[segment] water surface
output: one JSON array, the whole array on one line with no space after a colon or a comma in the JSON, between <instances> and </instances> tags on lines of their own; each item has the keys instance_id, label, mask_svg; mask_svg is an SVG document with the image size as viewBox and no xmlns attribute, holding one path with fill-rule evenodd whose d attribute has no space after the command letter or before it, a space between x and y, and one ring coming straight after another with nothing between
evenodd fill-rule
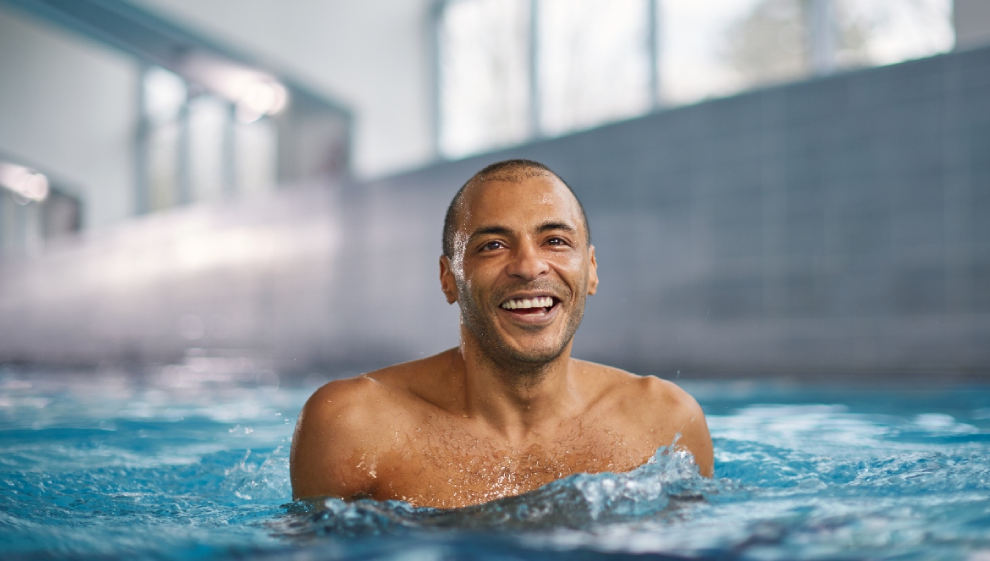
<instances>
[{"instance_id":1,"label":"water surface","mask_svg":"<svg viewBox=\"0 0 990 561\"><path fill-rule=\"evenodd\" d=\"M574 475L526 495L453 511L414 508L399 502L290 501L287 452L298 411L320 379L282 388L270 372L237 377L157 377L138 381L124 373L71 374L0 369L0 557L177 559L270 556L306 559L579 558L652 555L663 558L798 559L960 559L990 561L990 388L983 386L918 388L836 387L743 382L684 383L706 410L715 446L716 479L700 478L689 455L661 449L650 463L629 474Z\"/></svg>"}]
</instances>

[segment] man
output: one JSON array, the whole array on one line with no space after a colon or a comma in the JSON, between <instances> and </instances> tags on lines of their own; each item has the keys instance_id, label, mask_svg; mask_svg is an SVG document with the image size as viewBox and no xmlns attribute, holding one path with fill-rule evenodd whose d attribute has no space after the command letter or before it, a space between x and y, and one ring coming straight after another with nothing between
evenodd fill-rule
<instances>
[{"instance_id":1,"label":"man","mask_svg":"<svg viewBox=\"0 0 990 561\"><path fill-rule=\"evenodd\" d=\"M471 178L454 197L445 220L439 282L448 302L460 305L460 346L438 355L348 379L331 382L319 389L303 408L292 443L291 476L294 498L325 496L403 500L418 506L453 508L520 494L576 472L630 471L648 460L660 446L675 444L691 452L703 475L712 476L712 444L702 410L691 397L671 383L571 358L572 338L583 316L586 297L595 294L598 284L596 259L584 210L568 186L546 166L528 160L512 160L490 165Z\"/></svg>"}]
</instances>

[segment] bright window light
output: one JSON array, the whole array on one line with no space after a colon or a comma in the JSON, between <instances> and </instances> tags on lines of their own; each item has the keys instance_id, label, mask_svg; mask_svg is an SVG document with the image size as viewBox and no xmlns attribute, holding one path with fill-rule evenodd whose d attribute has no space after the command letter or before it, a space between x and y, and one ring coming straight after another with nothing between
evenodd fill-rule
<instances>
[{"instance_id":1,"label":"bright window light","mask_svg":"<svg viewBox=\"0 0 990 561\"><path fill-rule=\"evenodd\" d=\"M791 81L844 68L890 64L945 52L953 48L952 0L452 0L444 4L438 27L441 70L439 79L440 147L444 156L457 157L520 142L539 135L556 135L646 113L652 106L651 71L657 72L661 105L671 107L734 94L752 88ZM657 45L650 45L651 25L658 38ZM536 26L532 23L530 7L535 6ZM536 105L528 98L533 91L538 95ZM649 20L651 11L659 15L654 23ZM656 59L658 69L649 68Z\"/></svg>"},{"instance_id":2,"label":"bright window light","mask_svg":"<svg viewBox=\"0 0 990 561\"><path fill-rule=\"evenodd\" d=\"M645 0L544 0L539 3L538 28L539 32L538 57L541 130L546 134L555 135L641 114L649 109L651 101L648 5Z\"/></svg>"},{"instance_id":3,"label":"bright window light","mask_svg":"<svg viewBox=\"0 0 990 561\"><path fill-rule=\"evenodd\" d=\"M0 162L0 186L8 189L20 198L22 202L41 202L47 198L50 190L48 178L43 174L31 169L16 164Z\"/></svg>"},{"instance_id":4,"label":"bright window light","mask_svg":"<svg viewBox=\"0 0 990 561\"><path fill-rule=\"evenodd\" d=\"M529 50L530 0L464 0L448 4L439 21L440 65L441 128L439 142L441 151L448 157L457 157L491 148L521 142L529 135Z\"/></svg>"},{"instance_id":5,"label":"bright window light","mask_svg":"<svg viewBox=\"0 0 990 561\"><path fill-rule=\"evenodd\" d=\"M869 66L890 64L947 52L953 48L955 39L952 23L952 0L902 0L895 2L888 0L835 0L837 23L843 40L838 55L839 63L844 66Z\"/></svg>"},{"instance_id":6,"label":"bright window light","mask_svg":"<svg viewBox=\"0 0 990 561\"><path fill-rule=\"evenodd\" d=\"M178 117L187 98L187 87L185 81L179 76L160 67L152 67L144 74L144 89L145 95L144 106L147 117L153 124L160 124L174 120Z\"/></svg>"}]
</instances>

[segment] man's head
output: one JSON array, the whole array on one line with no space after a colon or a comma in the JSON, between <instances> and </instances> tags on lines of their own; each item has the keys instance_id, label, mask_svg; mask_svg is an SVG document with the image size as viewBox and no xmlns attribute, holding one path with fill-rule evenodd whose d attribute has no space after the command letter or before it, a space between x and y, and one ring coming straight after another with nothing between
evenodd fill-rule
<instances>
[{"instance_id":1,"label":"man's head","mask_svg":"<svg viewBox=\"0 0 990 561\"><path fill-rule=\"evenodd\" d=\"M570 191L578 205L586 234L586 243L591 245L591 234L585 210L569 185L553 171L545 165L535 161L523 159L512 159L494 163L487 166L473 176L457 191L447 209L443 227L442 249L444 255L449 258L453 257L454 234L456 230L458 215L465 190L473 184L481 182L500 181L519 182L526 178L541 176L553 176Z\"/></svg>"},{"instance_id":2,"label":"man's head","mask_svg":"<svg viewBox=\"0 0 990 561\"><path fill-rule=\"evenodd\" d=\"M481 351L498 364L519 370L536 368L557 358L567 349L581 320L587 295L594 294L598 284L595 257L584 211L571 189L553 172L541 164L525 160L512 160L488 166L469 180L454 197L447 214L444 231L444 254L441 258L441 284L449 302L458 302L461 308L462 334L466 344L476 344Z\"/></svg>"}]
</instances>

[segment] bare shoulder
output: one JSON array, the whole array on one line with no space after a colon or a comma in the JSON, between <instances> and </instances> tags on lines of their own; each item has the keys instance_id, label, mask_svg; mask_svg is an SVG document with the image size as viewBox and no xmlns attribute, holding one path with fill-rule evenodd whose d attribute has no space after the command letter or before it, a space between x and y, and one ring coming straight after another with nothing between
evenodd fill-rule
<instances>
[{"instance_id":1,"label":"bare shoulder","mask_svg":"<svg viewBox=\"0 0 990 561\"><path fill-rule=\"evenodd\" d=\"M613 416L623 418L625 422L661 436L661 445L674 443L687 449L693 454L702 474L712 476L713 453L710 435L702 408L692 396L674 383L652 376L641 376L611 367L578 361L583 370L595 373L596 380L592 383L596 388L605 409Z\"/></svg>"},{"instance_id":2,"label":"bare shoulder","mask_svg":"<svg viewBox=\"0 0 990 561\"><path fill-rule=\"evenodd\" d=\"M422 404L417 389L443 361L442 354L425 359L396 365L356 377L329 382L314 392L303 408L296 426L290 457L290 473L294 498L323 496L354 497L374 494L377 484L376 467L387 452L396 431L409 424L409 418Z\"/></svg>"},{"instance_id":3,"label":"bare shoulder","mask_svg":"<svg viewBox=\"0 0 990 561\"><path fill-rule=\"evenodd\" d=\"M576 365L590 380L586 383L595 391L611 398L623 401L626 408L642 408L646 412L663 412L666 416L675 413L693 413L701 409L692 396L675 384L654 376L644 376L635 374L616 368L591 362L575 360Z\"/></svg>"},{"instance_id":4,"label":"bare shoulder","mask_svg":"<svg viewBox=\"0 0 990 561\"><path fill-rule=\"evenodd\" d=\"M667 419L688 422L696 418L704 419L703 413L699 404L690 394L672 382L653 376L643 376L628 374L637 378L636 389L644 414L661 415Z\"/></svg>"},{"instance_id":5,"label":"bare shoulder","mask_svg":"<svg viewBox=\"0 0 990 561\"><path fill-rule=\"evenodd\" d=\"M305 428L320 426L339 428L350 425L363 425L371 413L367 405L380 399L388 393L381 383L368 375L362 375L352 378L331 381L314 392L305 405L300 416L299 424Z\"/></svg>"},{"instance_id":6,"label":"bare shoulder","mask_svg":"<svg viewBox=\"0 0 990 561\"><path fill-rule=\"evenodd\" d=\"M305 404L296 425L290 457L290 472L294 498L322 496L335 496L347 498L372 492L373 481L355 467L361 462L361 456L372 452L377 440L375 432L379 424L375 422L372 405L386 393L377 381L365 375L354 378L333 381L319 388Z\"/></svg>"},{"instance_id":7,"label":"bare shoulder","mask_svg":"<svg viewBox=\"0 0 990 561\"><path fill-rule=\"evenodd\" d=\"M337 380L327 383L316 391L307 402L300 417L300 425L307 427L311 425L330 426L339 429L346 429L347 434L369 430L381 425L382 411L388 410L395 411L408 407L410 400L414 400L424 379L429 379L443 361L442 354L424 359L398 364L352 378Z\"/></svg>"}]
</instances>

